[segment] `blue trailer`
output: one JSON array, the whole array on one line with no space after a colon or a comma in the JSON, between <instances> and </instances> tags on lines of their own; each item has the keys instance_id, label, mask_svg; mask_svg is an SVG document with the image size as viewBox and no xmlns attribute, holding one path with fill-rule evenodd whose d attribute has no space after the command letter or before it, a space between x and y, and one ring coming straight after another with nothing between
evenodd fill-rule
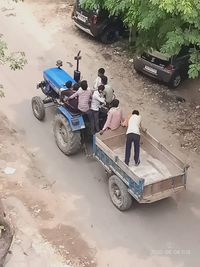
<instances>
[{"instance_id":1,"label":"blue trailer","mask_svg":"<svg viewBox=\"0 0 200 267\"><path fill-rule=\"evenodd\" d=\"M113 203L119 210L123 211L128 209L132 206L133 199L140 203L151 203L171 196L176 193L186 189L187 166L147 132L141 133L140 159L141 163L137 166L134 165L134 159L132 158L128 167L124 162L126 131L125 127L121 127L114 131L108 130L103 135L97 134L93 140L93 150L94 156L103 166L109 174L109 191L110 197Z\"/></svg>"}]
</instances>

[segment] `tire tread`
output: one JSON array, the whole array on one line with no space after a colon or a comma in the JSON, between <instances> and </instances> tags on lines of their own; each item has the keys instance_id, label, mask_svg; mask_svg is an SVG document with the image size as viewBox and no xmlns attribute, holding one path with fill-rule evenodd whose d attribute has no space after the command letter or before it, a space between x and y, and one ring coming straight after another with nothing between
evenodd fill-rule
<instances>
[{"instance_id":1,"label":"tire tread","mask_svg":"<svg viewBox=\"0 0 200 267\"><path fill-rule=\"evenodd\" d=\"M44 104L42 100L39 96L36 96L32 98L32 107L33 113L36 118L41 121L44 119L45 115L45 111ZM36 102L39 108L40 112L40 113L39 115L35 113L34 108L33 109L34 102Z\"/></svg>"},{"instance_id":2,"label":"tire tread","mask_svg":"<svg viewBox=\"0 0 200 267\"><path fill-rule=\"evenodd\" d=\"M81 143L81 138L80 131L74 132L72 131L68 121L67 120L63 115L59 113L55 117L53 131L54 129L54 134L57 145L62 152L66 155L68 155L68 156L76 153L80 149ZM68 132L69 140L65 147L60 143L58 138L57 137L58 132L57 134L58 127L57 129L57 124L60 120L61 121L65 127Z\"/></svg>"},{"instance_id":3,"label":"tire tread","mask_svg":"<svg viewBox=\"0 0 200 267\"><path fill-rule=\"evenodd\" d=\"M110 197L113 203L120 211L124 211L129 209L131 207L132 203L133 200L131 195L129 194L127 186L124 183L118 176L114 175L112 175L109 179L109 191ZM112 194L112 185L115 184L119 187L123 200L121 204L122 205L118 205L114 200Z\"/></svg>"}]
</instances>

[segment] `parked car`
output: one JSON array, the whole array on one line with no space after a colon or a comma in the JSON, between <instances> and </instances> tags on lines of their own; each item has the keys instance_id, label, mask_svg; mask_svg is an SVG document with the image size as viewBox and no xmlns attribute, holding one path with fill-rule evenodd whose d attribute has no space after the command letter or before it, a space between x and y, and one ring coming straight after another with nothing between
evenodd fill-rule
<instances>
[{"instance_id":1,"label":"parked car","mask_svg":"<svg viewBox=\"0 0 200 267\"><path fill-rule=\"evenodd\" d=\"M157 51L147 52L143 53L142 55L137 57L134 62L134 67L137 72L141 72L147 75L165 83L171 88L177 88L181 83L184 79L188 77L187 72L188 74L189 64L189 57L190 59L189 51L190 47L182 47L182 48L178 55L170 56L161 53Z\"/></svg>"},{"instance_id":2,"label":"parked car","mask_svg":"<svg viewBox=\"0 0 200 267\"><path fill-rule=\"evenodd\" d=\"M85 9L82 5L83 0L76 0L75 2L74 9L72 15L72 19L74 20L75 26L103 42L103 43L108 44L112 43L118 40L120 35L121 35L125 32L125 28L122 21L119 17L109 15L108 11L104 10L99 7L97 7L93 10L89 10Z\"/></svg>"}]
</instances>

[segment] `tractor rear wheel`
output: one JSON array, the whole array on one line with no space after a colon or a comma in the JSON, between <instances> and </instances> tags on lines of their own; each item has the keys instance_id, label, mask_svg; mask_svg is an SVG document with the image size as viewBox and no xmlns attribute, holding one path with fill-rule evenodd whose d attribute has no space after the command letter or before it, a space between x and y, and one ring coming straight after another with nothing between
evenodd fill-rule
<instances>
[{"instance_id":1,"label":"tractor rear wheel","mask_svg":"<svg viewBox=\"0 0 200 267\"><path fill-rule=\"evenodd\" d=\"M56 143L59 148L65 155L69 156L79 151L81 146L81 138L80 131L77 131L73 132L68 121L67 120L62 114L57 114L54 121L54 134L56 142Z\"/></svg>"},{"instance_id":2,"label":"tractor rear wheel","mask_svg":"<svg viewBox=\"0 0 200 267\"><path fill-rule=\"evenodd\" d=\"M32 98L32 107L33 113L36 118L41 121L44 119L45 115L45 109L44 104L41 98L37 96L36 96Z\"/></svg>"}]
</instances>

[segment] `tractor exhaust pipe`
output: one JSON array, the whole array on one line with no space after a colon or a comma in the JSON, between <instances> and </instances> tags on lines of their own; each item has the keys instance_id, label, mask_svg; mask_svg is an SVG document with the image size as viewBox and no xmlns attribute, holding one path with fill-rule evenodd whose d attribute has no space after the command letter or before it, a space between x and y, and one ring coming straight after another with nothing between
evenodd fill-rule
<instances>
[{"instance_id":1,"label":"tractor exhaust pipe","mask_svg":"<svg viewBox=\"0 0 200 267\"><path fill-rule=\"evenodd\" d=\"M79 51L77 55L77 56L74 57L74 58L77 62L77 66L75 71L74 69L74 80L78 83L80 80L81 76L81 72L79 70L79 61L81 60L81 56L80 55L81 51Z\"/></svg>"}]
</instances>

